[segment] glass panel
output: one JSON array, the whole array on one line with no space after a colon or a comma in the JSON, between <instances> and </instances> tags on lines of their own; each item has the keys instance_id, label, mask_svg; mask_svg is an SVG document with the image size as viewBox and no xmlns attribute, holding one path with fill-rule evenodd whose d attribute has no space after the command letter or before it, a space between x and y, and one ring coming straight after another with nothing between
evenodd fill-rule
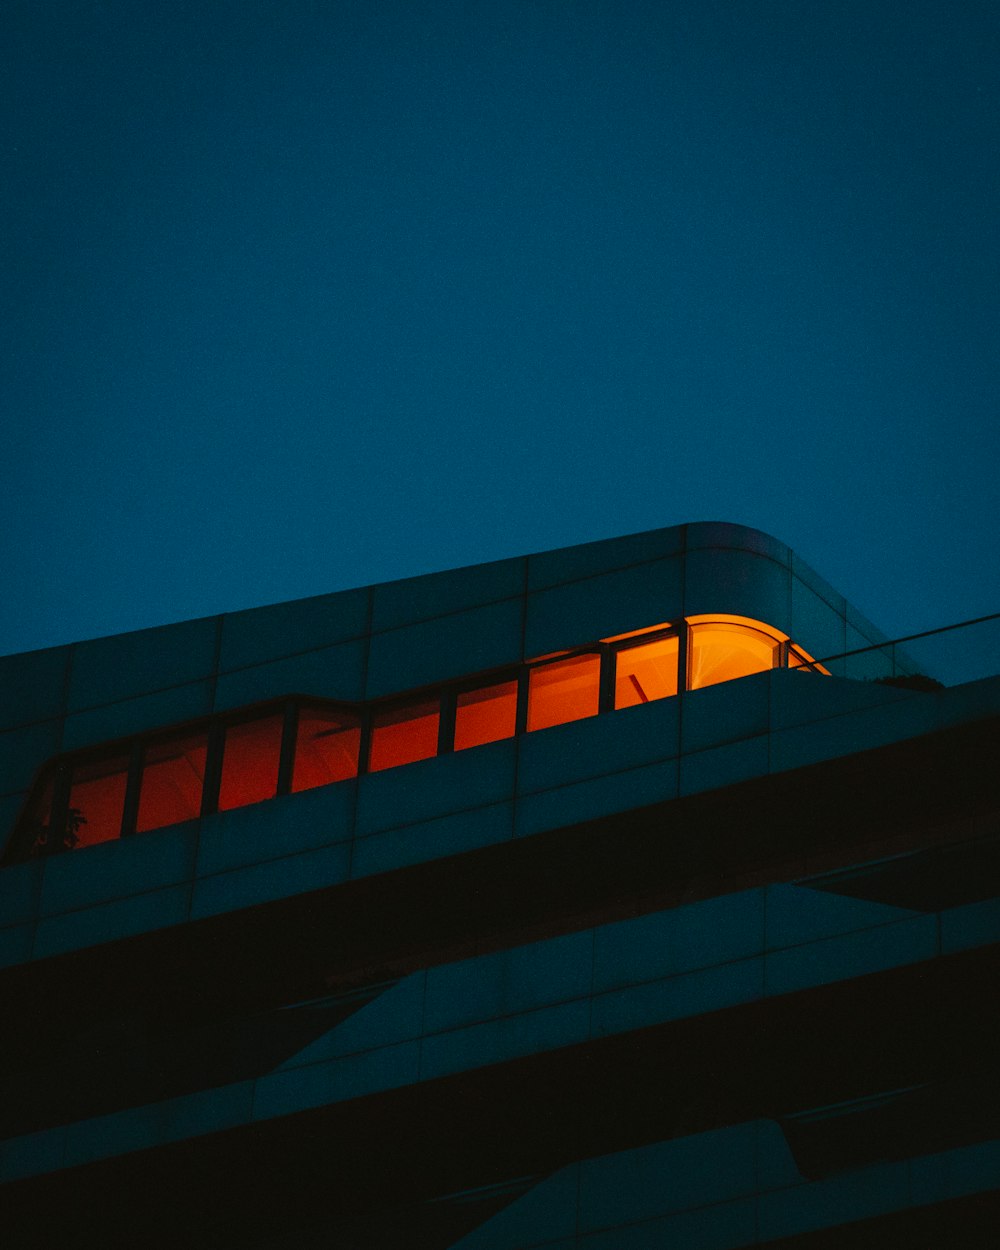
<instances>
[{"instance_id":1,"label":"glass panel","mask_svg":"<svg viewBox=\"0 0 1000 1250\"><path fill-rule=\"evenodd\" d=\"M368 768L371 773L432 757L437 753L440 712L439 700L434 699L374 713L372 737Z\"/></svg>"},{"instance_id":2,"label":"glass panel","mask_svg":"<svg viewBox=\"0 0 1000 1250\"><path fill-rule=\"evenodd\" d=\"M200 813L207 751L207 733L203 731L181 735L147 746L144 754L136 832L144 832L197 818Z\"/></svg>"},{"instance_id":3,"label":"glass panel","mask_svg":"<svg viewBox=\"0 0 1000 1250\"><path fill-rule=\"evenodd\" d=\"M292 791L297 792L355 777L357 773L360 742L360 728L358 719L332 709L306 705L299 710L292 784Z\"/></svg>"},{"instance_id":4,"label":"glass panel","mask_svg":"<svg viewBox=\"0 0 1000 1250\"><path fill-rule=\"evenodd\" d=\"M515 732L518 682L514 680L462 693L457 696L454 747L456 751L495 741L513 737Z\"/></svg>"},{"instance_id":5,"label":"glass panel","mask_svg":"<svg viewBox=\"0 0 1000 1250\"><path fill-rule=\"evenodd\" d=\"M722 622L713 622L692 625L689 664L689 688L693 690L767 670L772 669L779 644L778 640L749 627Z\"/></svg>"},{"instance_id":6,"label":"glass panel","mask_svg":"<svg viewBox=\"0 0 1000 1250\"><path fill-rule=\"evenodd\" d=\"M615 708L619 709L676 695L678 690L678 673L679 639L674 636L619 651L616 656L615 681Z\"/></svg>"},{"instance_id":7,"label":"glass panel","mask_svg":"<svg viewBox=\"0 0 1000 1250\"><path fill-rule=\"evenodd\" d=\"M599 711L600 655L589 653L531 669L529 676L528 732L595 715Z\"/></svg>"},{"instance_id":8,"label":"glass panel","mask_svg":"<svg viewBox=\"0 0 1000 1250\"><path fill-rule=\"evenodd\" d=\"M120 837L126 791L129 759L125 755L104 760L78 765L73 769L66 832L64 840L67 846L81 848Z\"/></svg>"},{"instance_id":9,"label":"glass panel","mask_svg":"<svg viewBox=\"0 0 1000 1250\"><path fill-rule=\"evenodd\" d=\"M260 719L231 725L226 728L222 772L218 806L220 810L228 810L274 797L276 793L284 715L280 712Z\"/></svg>"}]
</instances>

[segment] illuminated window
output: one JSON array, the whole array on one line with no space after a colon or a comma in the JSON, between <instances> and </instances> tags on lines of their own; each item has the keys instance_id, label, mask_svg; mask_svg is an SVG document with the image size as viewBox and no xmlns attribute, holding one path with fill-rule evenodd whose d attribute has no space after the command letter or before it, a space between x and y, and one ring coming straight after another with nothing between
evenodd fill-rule
<instances>
[{"instance_id":1,"label":"illuminated window","mask_svg":"<svg viewBox=\"0 0 1000 1250\"><path fill-rule=\"evenodd\" d=\"M620 709L676 695L678 690L678 671L679 641L676 635L619 650L615 657L615 708Z\"/></svg>"},{"instance_id":2,"label":"illuminated window","mask_svg":"<svg viewBox=\"0 0 1000 1250\"><path fill-rule=\"evenodd\" d=\"M127 755L113 757L77 765L72 772L65 842L67 846L82 848L120 837L127 784L129 759Z\"/></svg>"},{"instance_id":3,"label":"illuminated window","mask_svg":"<svg viewBox=\"0 0 1000 1250\"><path fill-rule=\"evenodd\" d=\"M599 709L600 673L600 655L586 654L532 668L529 677L529 690L527 730L532 731L596 715Z\"/></svg>"},{"instance_id":4,"label":"illuminated window","mask_svg":"<svg viewBox=\"0 0 1000 1250\"><path fill-rule=\"evenodd\" d=\"M456 751L512 737L515 733L518 683L513 680L461 693L457 696L454 745Z\"/></svg>"},{"instance_id":5,"label":"illuminated window","mask_svg":"<svg viewBox=\"0 0 1000 1250\"><path fill-rule=\"evenodd\" d=\"M688 688L693 690L771 669L778 660L780 643L788 637L760 622L734 617L691 617Z\"/></svg>"},{"instance_id":6,"label":"illuminated window","mask_svg":"<svg viewBox=\"0 0 1000 1250\"><path fill-rule=\"evenodd\" d=\"M379 711L374 714L371 745L368 766L370 773L429 758L437 754L440 713L440 704L437 698Z\"/></svg>"},{"instance_id":7,"label":"illuminated window","mask_svg":"<svg viewBox=\"0 0 1000 1250\"><path fill-rule=\"evenodd\" d=\"M218 808L224 811L273 798L287 784L281 768L286 719L297 708L294 758L288 760L290 791L299 792L357 777L361 761L362 715L351 707L289 697L281 709L259 710L251 718L222 723ZM675 696L681 687L679 621L602 638L589 653L554 652L528 663L527 731L533 731L597 715L601 710L602 663L612 664L615 710ZM110 746L103 761L91 752L49 763L36 781L6 858L95 844L122 836L131 761L143 741ZM828 674L828 670L783 632L763 622L742 616L712 614L687 617L687 688L694 690L781 666ZM149 738L143 749L136 797L135 832L144 832L196 819L203 809L209 743L216 731L202 726ZM436 756L441 728L441 698L440 694L373 710L367 770L375 772ZM482 678L483 685L449 688L448 701L454 696L454 751L512 738L517 733L521 676Z\"/></svg>"},{"instance_id":8,"label":"illuminated window","mask_svg":"<svg viewBox=\"0 0 1000 1250\"><path fill-rule=\"evenodd\" d=\"M136 831L143 832L197 818L201 810L208 737L206 731L180 735L149 745L144 754Z\"/></svg>"},{"instance_id":9,"label":"illuminated window","mask_svg":"<svg viewBox=\"0 0 1000 1250\"><path fill-rule=\"evenodd\" d=\"M228 810L271 798L276 796L283 724L283 713L275 713L268 716L227 726L225 733L224 752L218 806L220 810Z\"/></svg>"},{"instance_id":10,"label":"illuminated window","mask_svg":"<svg viewBox=\"0 0 1000 1250\"><path fill-rule=\"evenodd\" d=\"M318 705L303 705L299 711L291 791L297 792L352 778L357 775L361 732L358 718Z\"/></svg>"}]
</instances>

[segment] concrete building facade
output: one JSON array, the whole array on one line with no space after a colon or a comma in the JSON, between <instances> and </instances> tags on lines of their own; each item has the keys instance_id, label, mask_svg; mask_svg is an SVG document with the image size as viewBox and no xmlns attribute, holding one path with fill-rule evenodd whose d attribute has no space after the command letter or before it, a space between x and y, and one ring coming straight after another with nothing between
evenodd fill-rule
<instances>
[{"instance_id":1,"label":"concrete building facade","mask_svg":"<svg viewBox=\"0 0 1000 1250\"><path fill-rule=\"evenodd\" d=\"M740 526L706 522L0 659L0 816L7 842L0 874L0 1195L15 1245L159 1243L488 1250L643 1250L653 1247L992 1245L1000 1206L999 1008L992 978L1000 958L1000 678L943 687L909 675L902 653L781 542Z\"/></svg>"}]
</instances>

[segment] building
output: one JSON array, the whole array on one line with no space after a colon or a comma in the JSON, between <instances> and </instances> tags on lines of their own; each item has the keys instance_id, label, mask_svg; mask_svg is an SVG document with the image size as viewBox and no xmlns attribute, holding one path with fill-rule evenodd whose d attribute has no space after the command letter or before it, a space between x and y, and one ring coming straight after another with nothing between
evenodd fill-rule
<instances>
[{"instance_id":1,"label":"building","mask_svg":"<svg viewBox=\"0 0 1000 1250\"><path fill-rule=\"evenodd\" d=\"M995 988L1000 954L1000 677L939 688L781 542L735 525L694 524L0 660L5 865L0 870L0 1207L7 1246L263 1245L484 1250L615 1250L995 1245L1000 1205L1000 1002Z\"/></svg>"}]
</instances>

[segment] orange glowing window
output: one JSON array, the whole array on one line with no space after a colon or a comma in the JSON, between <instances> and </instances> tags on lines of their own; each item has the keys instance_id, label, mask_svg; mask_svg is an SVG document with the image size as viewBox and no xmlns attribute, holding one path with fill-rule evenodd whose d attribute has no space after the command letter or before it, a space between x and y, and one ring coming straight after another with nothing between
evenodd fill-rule
<instances>
[{"instance_id":1,"label":"orange glowing window","mask_svg":"<svg viewBox=\"0 0 1000 1250\"><path fill-rule=\"evenodd\" d=\"M676 695L678 690L679 639L673 636L619 650L615 657L615 708L620 709Z\"/></svg>"},{"instance_id":2,"label":"orange glowing window","mask_svg":"<svg viewBox=\"0 0 1000 1250\"><path fill-rule=\"evenodd\" d=\"M197 818L200 814L207 752L207 733L202 731L180 735L149 745L144 753L136 831L144 832Z\"/></svg>"},{"instance_id":3,"label":"orange glowing window","mask_svg":"<svg viewBox=\"0 0 1000 1250\"><path fill-rule=\"evenodd\" d=\"M76 765L72 773L65 843L69 846L82 848L120 837L123 818L129 763L128 755Z\"/></svg>"},{"instance_id":4,"label":"orange glowing window","mask_svg":"<svg viewBox=\"0 0 1000 1250\"><path fill-rule=\"evenodd\" d=\"M693 690L771 669L776 665L780 652L780 643L788 637L760 622L731 617L691 618L688 688Z\"/></svg>"},{"instance_id":5,"label":"orange glowing window","mask_svg":"<svg viewBox=\"0 0 1000 1250\"><path fill-rule=\"evenodd\" d=\"M461 693L457 696L454 747L456 751L512 737L515 733L518 683L514 680Z\"/></svg>"},{"instance_id":6,"label":"orange glowing window","mask_svg":"<svg viewBox=\"0 0 1000 1250\"><path fill-rule=\"evenodd\" d=\"M600 655L586 654L532 668L529 675L529 691L527 728L529 732L596 715L599 709L600 671Z\"/></svg>"},{"instance_id":7,"label":"orange glowing window","mask_svg":"<svg viewBox=\"0 0 1000 1250\"><path fill-rule=\"evenodd\" d=\"M225 730L224 752L218 806L220 810L228 810L272 798L276 796L284 716L281 712L261 718L230 725Z\"/></svg>"},{"instance_id":8,"label":"orange glowing window","mask_svg":"<svg viewBox=\"0 0 1000 1250\"><path fill-rule=\"evenodd\" d=\"M352 778L357 775L361 732L358 718L321 706L304 705L299 710L291 791L297 792Z\"/></svg>"},{"instance_id":9,"label":"orange glowing window","mask_svg":"<svg viewBox=\"0 0 1000 1250\"><path fill-rule=\"evenodd\" d=\"M374 772L429 758L437 754L440 713L440 700L432 699L380 711L374 714L368 770Z\"/></svg>"}]
</instances>

